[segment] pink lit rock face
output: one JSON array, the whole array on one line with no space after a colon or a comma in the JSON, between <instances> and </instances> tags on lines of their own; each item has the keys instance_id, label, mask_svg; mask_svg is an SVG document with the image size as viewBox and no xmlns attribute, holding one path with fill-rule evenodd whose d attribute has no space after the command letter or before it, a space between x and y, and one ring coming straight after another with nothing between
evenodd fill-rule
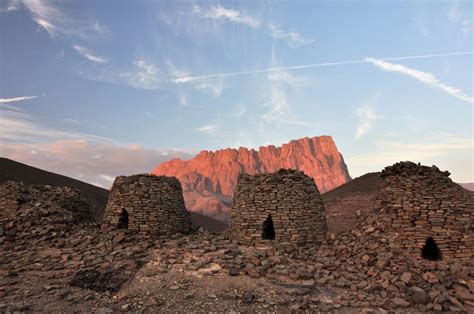
<instances>
[{"instance_id":1,"label":"pink lit rock face","mask_svg":"<svg viewBox=\"0 0 474 314\"><path fill-rule=\"evenodd\" d=\"M202 151L193 159L186 161L179 159L174 159L161 164L150 173L177 177L181 183L187 208L192 211L199 212L226 222L229 216L233 193L239 173L254 174L277 172L280 168L300 170L313 178L320 192L323 193L335 188L351 180L347 167L331 136L309 137L291 141L279 147L271 146L261 147L257 150L244 148L234 149L226 149L213 152L207 151Z\"/></svg>"}]
</instances>

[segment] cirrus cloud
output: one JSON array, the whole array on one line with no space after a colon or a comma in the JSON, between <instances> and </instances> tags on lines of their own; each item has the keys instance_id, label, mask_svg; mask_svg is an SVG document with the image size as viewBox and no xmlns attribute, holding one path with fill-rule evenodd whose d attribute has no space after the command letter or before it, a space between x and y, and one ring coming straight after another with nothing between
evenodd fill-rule
<instances>
[{"instance_id":1,"label":"cirrus cloud","mask_svg":"<svg viewBox=\"0 0 474 314\"><path fill-rule=\"evenodd\" d=\"M95 63L99 63L100 64L108 62L108 60L102 57L97 56L96 54L87 48L77 45L73 45L72 47L82 56L91 61Z\"/></svg>"},{"instance_id":2,"label":"cirrus cloud","mask_svg":"<svg viewBox=\"0 0 474 314\"><path fill-rule=\"evenodd\" d=\"M172 149L156 150L148 149L136 144L122 144L112 139L90 134L51 127L43 123L39 117L32 115L26 111L10 105L2 105L0 109L0 156L8 158L50 171L68 176L97 185L108 188L111 184L111 179L118 175L125 175L148 172L162 162L178 157L186 159L193 156L188 153Z\"/></svg>"},{"instance_id":3,"label":"cirrus cloud","mask_svg":"<svg viewBox=\"0 0 474 314\"><path fill-rule=\"evenodd\" d=\"M461 100L469 103L474 104L474 97L464 94L463 91L457 88L449 86L442 82L437 79L432 73L420 71L400 64L396 64L385 61L378 59L370 58L366 58L366 60L384 71L397 73L412 77L421 82L427 85L445 92Z\"/></svg>"},{"instance_id":4,"label":"cirrus cloud","mask_svg":"<svg viewBox=\"0 0 474 314\"><path fill-rule=\"evenodd\" d=\"M1 156L46 170L67 176L99 186L106 188L110 188L116 176L149 172L162 162L175 158L192 158L190 154L174 150L159 151L145 148L138 145L119 145L108 142L100 142L83 139L71 139L67 140L61 140L45 143L34 143L28 144L12 143L8 144L2 143L1 148Z\"/></svg>"}]
</instances>

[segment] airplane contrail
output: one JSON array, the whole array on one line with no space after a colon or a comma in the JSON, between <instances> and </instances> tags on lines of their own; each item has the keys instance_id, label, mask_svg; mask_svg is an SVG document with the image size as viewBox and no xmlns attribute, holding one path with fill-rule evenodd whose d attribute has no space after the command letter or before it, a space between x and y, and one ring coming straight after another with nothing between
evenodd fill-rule
<instances>
[{"instance_id":1,"label":"airplane contrail","mask_svg":"<svg viewBox=\"0 0 474 314\"><path fill-rule=\"evenodd\" d=\"M344 61L332 62L318 63L302 65L283 67L278 67L254 70L234 72L230 72L218 73L203 75L191 76L180 77L173 80L174 83L186 83L198 80L213 78L228 77L252 74L266 73L271 72L286 70L295 70L329 66L346 65L351 64L355 64L372 63L364 58L360 60ZM474 51L468 51L464 52L459 52L445 53L433 54L397 57L383 58L376 58L377 60L388 61L418 59L440 57L462 55L473 54Z\"/></svg>"},{"instance_id":2,"label":"airplane contrail","mask_svg":"<svg viewBox=\"0 0 474 314\"><path fill-rule=\"evenodd\" d=\"M22 97L8 98L0 98L0 103L6 103L22 101L27 100L33 99L39 97L37 96L20 96Z\"/></svg>"}]
</instances>

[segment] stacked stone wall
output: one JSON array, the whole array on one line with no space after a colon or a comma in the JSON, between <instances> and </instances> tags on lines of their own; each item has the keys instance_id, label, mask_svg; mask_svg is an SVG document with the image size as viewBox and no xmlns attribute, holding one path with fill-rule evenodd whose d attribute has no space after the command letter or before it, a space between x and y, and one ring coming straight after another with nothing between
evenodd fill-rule
<instances>
[{"instance_id":1,"label":"stacked stone wall","mask_svg":"<svg viewBox=\"0 0 474 314\"><path fill-rule=\"evenodd\" d=\"M272 174L249 175L243 174L239 176L231 210L230 233L233 238L242 242L254 244L262 241L262 234L264 222L271 216L275 233L274 241L279 243L284 242L289 242L301 245L312 244L318 245L321 240L325 238L327 229L324 206L319 192L312 178L299 171L282 169Z\"/></svg>"},{"instance_id":2,"label":"stacked stone wall","mask_svg":"<svg viewBox=\"0 0 474 314\"><path fill-rule=\"evenodd\" d=\"M14 242L20 239L51 239L67 235L76 228L81 228L86 225L91 225L89 205L78 190L67 187L54 187L47 185L35 185L25 186L22 182L8 181L0 184L0 244L5 241Z\"/></svg>"},{"instance_id":3,"label":"stacked stone wall","mask_svg":"<svg viewBox=\"0 0 474 314\"><path fill-rule=\"evenodd\" d=\"M120 217L124 209L128 215L128 229L144 235L155 237L164 237L179 233L188 233L191 228L191 223L190 216L185 207L181 186L179 181L175 177L158 176L143 174L142 175L122 176L116 178L111 191L104 216L103 229L118 229Z\"/></svg>"},{"instance_id":4,"label":"stacked stone wall","mask_svg":"<svg viewBox=\"0 0 474 314\"><path fill-rule=\"evenodd\" d=\"M386 168L381 173L382 181L375 200L374 209L381 214L376 217L381 220L387 231L394 231L399 245L408 251L415 257L421 257L421 251L428 238L433 238L440 250L442 259L449 259L456 258L469 259L474 256L473 218L474 206L474 199L472 195L450 179L448 171L442 172L435 166L429 167L409 162L402 162Z\"/></svg>"},{"instance_id":5,"label":"stacked stone wall","mask_svg":"<svg viewBox=\"0 0 474 314\"><path fill-rule=\"evenodd\" d=\"M26 201L25 197L28 193L26 187L20 182L8 181L0 184L0 218L7 218L14 217L20 208L22 203Z\"/></svg>"}]
</instances>

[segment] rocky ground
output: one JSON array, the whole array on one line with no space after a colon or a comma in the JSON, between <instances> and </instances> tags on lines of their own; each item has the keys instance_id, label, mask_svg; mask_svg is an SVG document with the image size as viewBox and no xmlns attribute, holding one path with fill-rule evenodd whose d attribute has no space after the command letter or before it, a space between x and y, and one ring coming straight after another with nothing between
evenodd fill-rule
<instances>
[{"instance_id":1,"label":"rocky ground","mask_svg":"<svg viewBox=\"0 0 474 314\"><path fill-rule=\"evenodd\" d=\"M302 249L289 244L281 244L277 246L263 244L253 247L238 245L225 236L202 232L175 239L148 242L126 233L103 234L97 229L80 231L63 245L15 246L2 245L2 261L0 285L0 311L28 310L49 312L58 311L100 312L119 311L225 312L253 312L298 310L382 312L390 311L407 312L435 311L464 312L474 311L474 268L470 262L435 262L412 259L393 247L393 243L374 227L368 227L361 233L357 231L344 237L330 237L320 249L312 248ZM78 244L77 239L85 239Z\"/></svg>"},{"instance_id":2,"label":"rocky ground","mask_svg":"<svg viewBox=\"0 0 474 314\"><path fill-rule=\"evenodd\" d=\"M131 311L196 312L278 312L301 311L372 312L474 312L474 261L431 261L414 258L398 248L392 235L384 231L373 217L369 216L350 233L330 234L320 247L297 247L289 243L276 243L263 242L255 246L244 246L230 239L226 233L214 234L200 230L190 235L158 240L145 239L126 231L103 232L98 226L88 221L77 208L82 203L77 191L63 188L35 187L27 189L11 184L6 195L16 195L13 200L21 200L15 212L2 212L0 219L0 312L30 311L39 312L126 312Z\"/></svg>"}]
</instances>

